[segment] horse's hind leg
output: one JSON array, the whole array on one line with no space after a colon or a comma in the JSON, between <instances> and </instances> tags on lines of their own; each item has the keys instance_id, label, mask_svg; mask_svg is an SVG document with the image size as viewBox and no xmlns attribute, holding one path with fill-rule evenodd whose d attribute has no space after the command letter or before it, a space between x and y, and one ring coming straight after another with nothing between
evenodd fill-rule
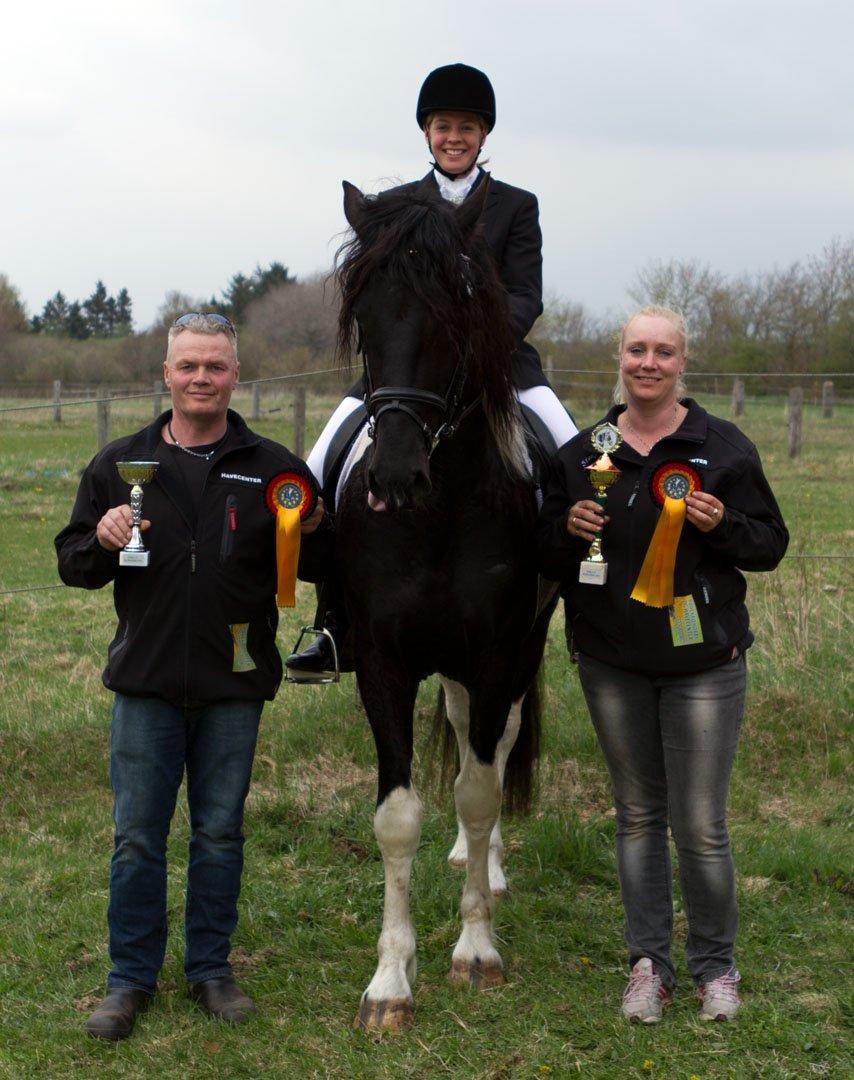
<instances>
[{"instance_id":1,"label":"horse's hind leg","mask_svg":"<svg viewBox=\"0 0 854 1080\"><path fill-rule=\"evenodd\" d=\"M469 697L467 691L458 683L442 678L445 695L446 708L457 739L460 763L463 759L468 745L469 715ZM507 894L507 884L503 869L504 850L499 807L499 814L490 836L488 859L490 890L498 898ZM496 749L495 762L498 769L502 791L507 761L518 736L521 720L521 710L524 696L511 706L504 731ZM465 868L467 860L466 830L458 816L458 831L455 843L448 856L448 861L454 868Z\"/></svg>"},{"instance_id":2,"label":"horse's hind leg","mask_svg":"<svg viewBox=\"0 0 854 1080\"><path fill-rule=\"evenodd\" d=\"M376 740L379 764L379 798L374 820L375 833L383 857L385 882L383 921L378 946L379 963L372 979L362 996L354 1026L358 1028L395 1030L412 1021L414 1012L411 985L416 973L416 941L409 908L409 888L412 863L420 840L422 809L421 801L411 783L412 729L411 706L414 702L414 687L412 691L408 717L398 715L396 724L388 723L389 712L381 711L379 720L372 706L372 694L365 692L360 678L360 687Z\"/></svg>"},{"instance_id":3,"label":"horse's hind leg","mask_svg":"<svg viewBox=\"0 0 854 1080\"><path fill-rule=\"evenodd\" d=\"M468 692L460 683L440 676L445 696L445 706L450 724L453 728L457 741L460 765L464 759L468 744L469 718L469 708L470 704ZM464 869L467 861L467 850L464 826L458 815L457 821L458 830L455 842L448 856L448 862L455 868Z\"/></svg>"}]
</instances>

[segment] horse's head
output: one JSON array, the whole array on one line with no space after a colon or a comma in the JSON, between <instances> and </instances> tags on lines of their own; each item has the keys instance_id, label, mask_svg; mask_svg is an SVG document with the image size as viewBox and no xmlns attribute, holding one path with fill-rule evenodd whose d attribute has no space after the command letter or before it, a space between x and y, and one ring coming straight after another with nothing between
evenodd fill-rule
<instances>
[{"instance_id":1,"label":"horse's head","mask_svg":"<svg viewBox=\"0 0 854 1080\"><path fill-rule=\"evenodd\" d=\"M373 509L407 509L422 505L431 488L430 455L439 441L452 435L466 409L482 397L486 407L512 408L509 369L511 351L505 293L477 227L489 188L486 178L457 209L441 199L432 181L368 199L354 186L344 182L344 210L355 236L342 250L337 272L342 298L339 332L339 353L348 356L355 337L365 365L366 400L375 442L368 473L369 503Z\"/></svg>"}]
</instances>

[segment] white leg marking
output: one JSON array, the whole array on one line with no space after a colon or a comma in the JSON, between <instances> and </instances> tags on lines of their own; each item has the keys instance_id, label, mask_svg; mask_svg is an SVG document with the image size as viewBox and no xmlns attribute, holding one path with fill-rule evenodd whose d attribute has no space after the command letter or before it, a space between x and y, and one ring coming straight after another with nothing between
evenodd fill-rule
<instances>
[{"instance_id":1,"label":"white leg marking","mask_svg":"<svg viewBox=\"0 0 854 1080\"><path fill-rule=\"evenodd\" d=\"M509 711L504 733L497 746L495 760L502 792L507 761L520 731L522 706L525 695L513 703ZM507 892L507 882L503 871L504 847L501 833L500 806L499 815L491 833L488 858L490 887L493 896L504 896Z\"/></svg>"},{"instance_id":2,"label":"white leg marking","mask_svg":"<svg viewBox=\"0 0 854 1080\"><path fill-rule=\"evenodd\" d=\"M493 985L503 981L501 958L493 944L491 923L494 904L489 882L488 859L489 840L499 812L501 800L501 785L495 764L487 765L480 763L468 747L454 788L458 815L465 828L468 854L465 883L461 903L463 929L453 953L452 978L477 985Z\"/></svg>"},{"instance_id":3,"label":"white leg marking","mask_svg":"<svg viewBox=\"0 0 854 1080\"><path fill-rule=\"evenodd\" d=\"M460 762L463 761L468 745L469 715L470 701L468 692L460 683L444 678L439 678L445 693L445 700L448 717L457 738ZM459 816L457 820L458 828L456 840L448 856L448 862L455 868L466 868L467 852L465 832Z\"/></svg>"},{"instance_id":4,"label":"white leg marking","mask_svg":"<svg viewBox=\"0 0 854 1080\"><path fill-rule=\"evenodd\" d=\"M445 691L447 712L457 738L460 759L462 763L468 747L469 711L469 694L461 684L442 678L441 681ZM503 871L504 847L501 834L500 807L499 815L491 834L488 859L490 886L493 895L502 896L507 894L507 882ZM507 761L518 736L524 695L511 705L504 733L497 746L495 761L502 789ZM455 842L448 856L448 863L457 868L466 868L467 850L465 830L458 815L458 830Z\"/></svg>"},{"instance_id":5,"label":"white leg marking","mask_svg":"<svg viewBox=\"0 0 854 1080\"><path fill-rule=\"evenodd\" d=\"M414 788L397 787L391 792L377 809L374 820L375 832L384 861L385 879L385 893L382 931L378 943L379 965L363 996L356 1026L373 1028L386 1027L397 1028L412 1018L411 984L416 974L415 935L409 912L409 886L412 862L418 846L421 830L422 804Z\"/></svg>"}]
</instances>

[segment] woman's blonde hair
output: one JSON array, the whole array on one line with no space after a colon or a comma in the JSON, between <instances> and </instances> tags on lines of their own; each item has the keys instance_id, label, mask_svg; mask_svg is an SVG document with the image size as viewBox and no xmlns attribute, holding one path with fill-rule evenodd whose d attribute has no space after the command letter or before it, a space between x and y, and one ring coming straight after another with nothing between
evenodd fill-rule
<instances>
[{"instance_id":1,"label":"woman's blonde hair","mask_svg":"<svg viewBox=\"0 0 854 1080\"><path fill-rule=\"evenodd\" d=\"M641 317L659 317L667 320L676 330L681 342L681 349L686 362L688 358L688 347L689 335L686 321L681 312L662 305L647 305L635 311L626 319L621 328L617 339L618 349L616 358L619 362L623 348L626 330L635 319ZM613 393L613 399L616 404L625 404L625 392L621 373L618 369L617 381ZM687 390L684 381L680 375L676 385L677 399L686 396Z\"/></svg>"}]
</instances>

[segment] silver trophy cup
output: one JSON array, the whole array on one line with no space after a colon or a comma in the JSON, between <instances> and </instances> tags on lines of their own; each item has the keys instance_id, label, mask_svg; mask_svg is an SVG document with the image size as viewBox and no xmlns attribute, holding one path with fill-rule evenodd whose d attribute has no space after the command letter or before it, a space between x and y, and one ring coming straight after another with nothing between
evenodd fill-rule
<instances>
[{"instance_id":1,"label":"silver trophy cup","mask_svg":"<svg viewBox=\"0 0 854 1080\"><path fill-rule=\"evenodd\" d=\"M130 541L120 553L119 562L120 566L137 567L148 567L150 554L144 546L140 533L140 524L142 520L143 484L151 482L159 466L159 462L149 461L120 461L115 464L121 478L131 486L130 503L132 515L132 533Z\"/></svg>"}]
</instances>

